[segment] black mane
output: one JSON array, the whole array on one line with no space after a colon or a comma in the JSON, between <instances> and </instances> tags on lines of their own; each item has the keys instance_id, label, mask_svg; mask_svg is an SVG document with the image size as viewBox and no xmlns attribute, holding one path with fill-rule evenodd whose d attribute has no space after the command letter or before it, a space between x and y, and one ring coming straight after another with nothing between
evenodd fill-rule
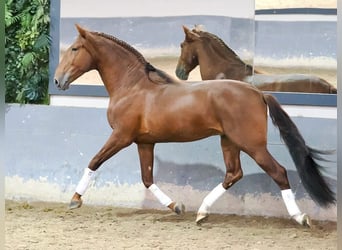
<instances>
[{"instance_id":1,"label":"black mane","mask_svg":"<svg viewBox=\"0 0 342 250\"><path fill-rule=\"evenodd\" d=\"M148 75L150 76L150 73L154 73L157 74L158 82L159 84L161 79L165 84L176 83L178 82L176 81L172 78L165 72L154 67L154 66L147 62L145 66L145 70ZM154 81L156 80L151 79L149 76L150 80Z\"/></svg>"},{"instance_id":2,"label":"black mane","mask_svg":"<svg viewBox=\"0 0 342 250\"><path fill-rule=\"evenodd\" d=\"M148 76L150 72L155 73L158 75L158 84L161 80L165 83L175 83L175 80L168 75L168 74L163 71L156 68L148 62L146 60L142 54L140 52L124 41L117 38L113 36L103 33L97 32L92 32L95 34L102 37L110 40L114 42L126 50L130 52L135 55L139 62L140 61L144 66L145 64L145 71ZM152 81L154 80L149 77Z\"/></svg>"},{"instance_id":3,"label":"black mane","mask_svg":"<svg viewBox=\"0 0 342 250\"><path fill-rule=\"evenodd\" d=\"M215 35L211 33L205 31L199 30L195 28L195 29L191 30L202 37L204 37L216 42L217 42L220 47L223 48L226 53L231 54L239 61L247 67L252 68L250 69L254 68L250 65L245 63L222 39Z\"/></svg>"}]
</instances>

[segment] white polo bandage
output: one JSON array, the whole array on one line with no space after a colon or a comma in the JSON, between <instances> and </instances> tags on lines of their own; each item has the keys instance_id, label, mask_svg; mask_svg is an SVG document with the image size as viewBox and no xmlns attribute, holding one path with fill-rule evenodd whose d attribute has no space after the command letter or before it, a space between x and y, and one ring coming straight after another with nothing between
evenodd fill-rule
<instances>
[{"instance_id":1,"label":"white polo bandage","mask_svg":"<svg viewBox=\"0 0 342 250\"><path fill-rule=\"evenodd\" d=\"M226 190L222 185L222 183L221 183L215 187L204 199L200 207L198 212L201 213L207 213L209 209L214 203L219 198L224 194Z\"/></svg>"},{"instance_id":2,"label":"white polo bandage","mask_svg":"<svg viewBox=\"0 0 342 250\"><path fill-rule=\"evenodd\" d=\"M76 192L80 195L83 195L88 187L89 184L92 178L94 171L88 168L85 168L84 173L76 188Z\"/></svg>"},{"instance_id":3,"label":"white polo bandage","mask_svg":"<svg viewBox=\"0 0 342 250\"><path fill-rule=\"evenodd\" d=\"M172 200L163 192L158 188L156 184L152 184L148 189L150 190L159 201L161 204L167 207L168 206L172 203Z\"/></svg>"},{"instance_id":4,"label":"white polo bandage","mask_svg":"<svg viewBox=\"0 0 342 250\"><path fill-rule=\"evenodd\" d=\"M298 207L295 200L295 197L291 189L287 189L285 190L281 190L282 197L283 199L288 212L291 217L301 214L301 212Z\"/></svg>"}]
</instances>

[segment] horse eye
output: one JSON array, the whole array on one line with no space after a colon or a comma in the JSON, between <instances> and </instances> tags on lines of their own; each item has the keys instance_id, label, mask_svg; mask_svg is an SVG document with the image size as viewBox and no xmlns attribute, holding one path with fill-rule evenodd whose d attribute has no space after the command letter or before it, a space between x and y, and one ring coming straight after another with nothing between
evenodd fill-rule
<instances>
[{"instance_id":1,"label":"horse eye","mask_svg":"<svg viewBox=\"0 0 342 250\"><path fill-rule=\"evenodd\" d=\"M79 48L74 47L70 50L75 51L79 50L77 49Z\"/></svg>"}]
</instances>

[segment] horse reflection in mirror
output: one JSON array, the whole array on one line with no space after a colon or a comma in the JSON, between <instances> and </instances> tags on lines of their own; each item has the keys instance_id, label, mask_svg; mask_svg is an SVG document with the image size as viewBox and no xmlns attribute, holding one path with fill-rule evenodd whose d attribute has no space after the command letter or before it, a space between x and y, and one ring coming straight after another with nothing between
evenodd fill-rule
<instances>
[{"instance_id":1,"label":"horse reflection in mirror","mask_svg":"<svg viewBox=\"0 0 342 250\"><path fill-rule=\"evenodd\" d=\"M320 173L320 167L314 158L321 159L320 153L328 153L324 151L314 150L307 146L295 125L272 95L265 94L249 84L232 80L214 80L189 84L175 79L148 63L138 51L125 42L107 34L88 31L76 25L79 35L76 40L66 52L55 72L55 85L62 90L67 90L71 82L89 70L96 69L99 73L109 94L109 103L107 116L112 132L108 140L90 162L78 184L69 206L72 209L80 207L82 203L81 197L85 192L95 171L108 159L124 148L135 142L139 155L142 181L146 188L151 191L159 202L179 215L184 211L184 204L174 201L154 183L153 175L154 147L156 143L179 142L189 142L212 136L220 136L226 172L222 182L205 197L198 211L196 222L200 223L208 217L212 204L243 176L240 161L240 151L246 152L275 182L279 187L287 209L291 217L302 225L310 226L310 219L307 214L301 212L297 205L287 177L286 170L272 157L267 148L267 108L275 125L279 128L281 135L290 151L304 186L314 201L325 207L335 203L335 195Z\"/></svg>"},{"instance_id":2,"label":"horse reflection in mirror","mask_svg":"<svg viewBox=\"0 0 342 250\"><path fill-rule=\"evenodd\" d=\"M252 84L262 91L300 92L313 93L323 93L336 94L337 90L335 86L320 78L312 75L302 74L277 74L279 75L263 74L255 70L252 66L243 62L235 52L224 43L222 39L211 33L203 31L199 26L192 30L184 26L185 39L181 44L181 52L176 69L176 76L183 80L187 80L190 73L198 64L202 80L221 79L230 79L244 81Z\"/></svg>"}]
</instances>

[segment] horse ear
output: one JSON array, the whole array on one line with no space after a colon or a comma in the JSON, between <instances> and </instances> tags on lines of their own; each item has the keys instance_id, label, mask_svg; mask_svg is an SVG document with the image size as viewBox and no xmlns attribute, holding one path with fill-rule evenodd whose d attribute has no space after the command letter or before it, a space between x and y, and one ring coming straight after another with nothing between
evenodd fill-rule
<instances>
[{"instance_id":1,"label":"horse ear","mask_svg":"<svg viewBox=\"0 0 342 250\"><path fill-rule=\"evenodd\" d=\"M86 30L81 27L80 25L76 24L75 25L80 35L84 38L86 37Z\"/></svg>"},{"instance_id":2,"label":"horse ear","mask_svg":"<svg viewBox=\"0 0 342 250\"><path fill-rule=\"evenodd\" d=\"M182 26L185 34L189 31L191 30L184 25Z\"/></svg>"},{"instance_id":3,"label":"horse ear","mask_svg":"<svg viewBox=\"0 0 342 250\"><path fill-rule=\"evenodd\" d=\"M185 35L185 40L188 41L194 41L198 39L199 39L200 36L197 34L193 32L188 28L185 26L183 26L183 28Z\"/></svg>"},{"instance_id":4,"label":"horse ear","mask_svg":"<svg viewBox=\"0 0 342 250\"><path fill-rule=\"evenodd\" d=\"M187 37L189 33L190 35L191 31L191 30L185 26L183 24L183 29L186 36Z\"/></svg>"}]
</instances>

